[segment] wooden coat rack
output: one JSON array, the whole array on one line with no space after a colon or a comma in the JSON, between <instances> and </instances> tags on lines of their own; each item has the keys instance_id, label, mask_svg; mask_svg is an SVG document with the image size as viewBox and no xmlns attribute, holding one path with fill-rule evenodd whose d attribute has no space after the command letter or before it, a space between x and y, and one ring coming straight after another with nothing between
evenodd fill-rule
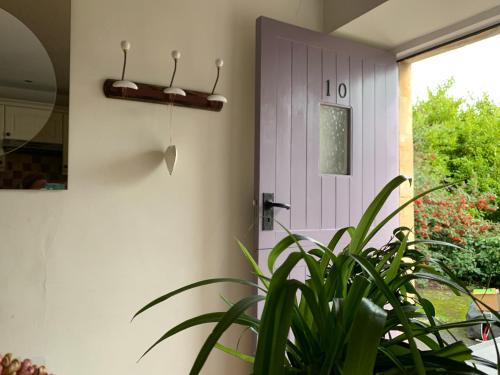
<instances>
[{"instance_id":1,"label":"wooden coat rack","mask_svg":"<svg viewBox=\"0 0 500 375\"><path fill-rule=\"evenodd\" d=\"M135 82L138 88L137 90L117 87L113 87L113 83L117 79L106 79L103 86L104 95L109 98L135 101L162 104L166 105L171 104L178 106L205 110L219 112L223 109L223 102L213 101L208 101L207 98L210 94L208 93L190 90L185 90L186 96L166 94L162 91L167 87Z\"/></svg>"},{"instance_id":2,"label":"wooden coat rack","mask_svg":"<svg viewBox=\"0 0 500 375\"><path fill-rule=\"evenodd\" d=\"M211 94L192 90L185 90L173 85L181 53L175 49L171 54L174 62L174 67L169 86L164 87L150 84L133 82L125 79L128 52L130 51L131 45L128 41L124 40L120 43L123 54L123 64L121 78L120 80L110 79L106 79L103 86L104 95L109 98L145 102L168 105L172 104L176 106L206 110L218 112L222 110L223 104L228 101L224 96L215 93L220 74L220 70L224 63L222 59L218 58L215 62L217 70L216 79Z\"/></svg>"}]
</instances>

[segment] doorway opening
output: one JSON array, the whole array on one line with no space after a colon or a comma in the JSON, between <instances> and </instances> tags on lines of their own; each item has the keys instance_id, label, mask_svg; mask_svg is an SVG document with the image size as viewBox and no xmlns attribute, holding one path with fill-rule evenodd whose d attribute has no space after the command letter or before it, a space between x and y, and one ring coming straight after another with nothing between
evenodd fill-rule
<instances>
[{"instance_id":1,"label":"doorway opening","mask_svg":"<svg viewBox=\"0 0 500 375\"><path fill-rule=\"evenodd\" d=\"M496 310L500 310L500 216L499 204L500 188L500 91L498 87L500 72L496 65L500 58L500 30L497 28L400 62L400 170L402 174L415 176L413 185L401 189L400 198L403 203L413 196L435 186L458 182L417 200L400 215L401 225L414 228L415 240L445 241L457 246L451 249L438 245L422 245L422 250L451 270L467 288ZM481 316L481 311L472 304L469 296L456 296L450 291L438 288L431 283L415 285L421 294L435 304L437 318L445 323ZM460 329L452 332L468 345L500 335L486 327L480 326Z\"/></svg>"}]
</instances>

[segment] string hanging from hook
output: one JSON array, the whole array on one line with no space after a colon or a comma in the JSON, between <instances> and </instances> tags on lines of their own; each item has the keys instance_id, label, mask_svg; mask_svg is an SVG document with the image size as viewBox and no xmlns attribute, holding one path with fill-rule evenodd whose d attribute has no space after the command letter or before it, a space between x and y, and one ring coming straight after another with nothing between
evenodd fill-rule
<instances>
[{"instance_id":1,"label":"string hanging from hook","mask_svg":"<svg viewBox=\"0 0 500 375\"><path fill-rule=\"evenodd\" d=\"M173 144L173 123L172 125L173 118L173 114L174 106L172 103L168 105L169 109L169 143L172 144Z\"/></svg>"}]
</instances>

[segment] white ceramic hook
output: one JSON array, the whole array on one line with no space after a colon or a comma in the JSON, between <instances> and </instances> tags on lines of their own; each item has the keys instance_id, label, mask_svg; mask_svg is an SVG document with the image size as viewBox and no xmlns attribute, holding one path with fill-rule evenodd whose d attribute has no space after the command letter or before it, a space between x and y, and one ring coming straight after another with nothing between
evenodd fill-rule
<instances>
[{"instance_id":1,"label":"white ceramic hook","mask_svg":"<svg viewBox=\"0 0 500 375\"><path fill-rule=\"evenodd\" d=\"M128 80L125 80L125 75L127 60L127 54L131 47L131 45L129 41L123 40L120 45L122 50L124 54L124 59L122 72L122 76L121 80L120 80L113 82L112 86L114 87L121 88L127 88L131 89L138 90L138 86L133 82Z\"/></svg>"},{"instance_id":2,"label":"white ceramic hook","mask_svg":"<svg viewBox=\"0 0 500 375\"><path fill-rule=\"evenodd\" d=\"M217 58L215 61L215 65L217 69L217 75L216 80L211 93L207 98L208 101L213 101L218 102L227 103L227 98L221 95L217 94L215 94L215 90L219 80L220 74L220 69L224 66L224 62L221 58Z\"/></svg>"},{"instance_id":3,"label":"white ceramic hook","mask_svg":"<svg viewBox=\"0 0 500 375\"><path fill-rule=\"evenodd\" d=\"M174 50L170 53L174 61L174 69L170 83L169 87L166 88L162 91L166 94L185 96L186 96L186 94L184 90L180 88L172 86L175 76L177 68L177 63L181 56L181 54L178 50Z\"/></svg>"},{"instance_id":4,"label":"white ceramic hook","mask_svg":"<svg viewBox=\"0 0 500 375\"><path fill-rule=\"evenodd\" d=\"M121 42L121 47L123 51L127 51L128 52L130 50L131 46L130 42L129 42L125 40L124 40L122 41Z\"/></svg>"},{"instance_id":5,"label":"white ceramic hook","mask_svg":"<svg viewBox=\"0 0 500 375\"><path fill-rule=\"evenodd\" d=\"M171 53L171 55L174 60L179 60L181 56L181 55L180 51L176 50L173 50Z\"/></svg>"}]
</instances>

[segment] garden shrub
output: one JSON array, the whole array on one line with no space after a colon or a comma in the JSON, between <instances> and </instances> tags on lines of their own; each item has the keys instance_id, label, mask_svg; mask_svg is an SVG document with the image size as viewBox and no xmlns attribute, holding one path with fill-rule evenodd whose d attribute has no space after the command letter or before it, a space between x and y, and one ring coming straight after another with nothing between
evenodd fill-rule
<instances>
[{"instance_id":1,"label":"garden shrub","mask_svg":"<svg viewBox=\"0 0 500 375\"><path fill-rule=\"evenodd\" d=\"M458 277L470 284L487 284L491 277L491 285L500 285L500 235L499 224L481 218L488 212L493 212L497 210L496 203L496 197L490 194L474 199L463 192L453 191L452 193L436 194L419 199L415 203L415 231L417 238L428 239L455 243L463 249L452 249L439 246L433 246L428 249L436 259L442 260L448 267L455 271Z\"/></svg>"},{"instance_id":2,"label":"garden shrub","mask_svg":"<svg viewBox=\"0 0 500 375\"><path fill-rule=\"evenodd\" d=\"M448 93L454 82L451 78L433 92L429 91L427 99L416 104L413 109L415 162L415 189L417 193L446 181L466 180L466 184L420 199L415 202L415 232L417 239L430 239L451 242L461 246L464 250L452 250L434 246L428 248L434 257L441 260L463 280L470 284L475 284L500 286L500 212L497 198L500 192L500 108L486 96L476 100L467 100L453 97Z\"/></svg>"},{"instance_id":3,"label":"garden shrub","mask_svg":"<svg viewBox=\"0 0 500 375\"><path fill-rule=\"evenodd\" d=\"M423 191L440 183L444 180L467 180L466 193L478 197L485 194L500 195L500 108L486 95L477 100L454 98L448 93L455 81L448 80L434 91L429 91L427 99L416 104L413 109L413 117L415 160L415 186L417 192ZM489 219L500 223L500 211L491 211L483 213Z\"/></svg>"}]
</instances>

